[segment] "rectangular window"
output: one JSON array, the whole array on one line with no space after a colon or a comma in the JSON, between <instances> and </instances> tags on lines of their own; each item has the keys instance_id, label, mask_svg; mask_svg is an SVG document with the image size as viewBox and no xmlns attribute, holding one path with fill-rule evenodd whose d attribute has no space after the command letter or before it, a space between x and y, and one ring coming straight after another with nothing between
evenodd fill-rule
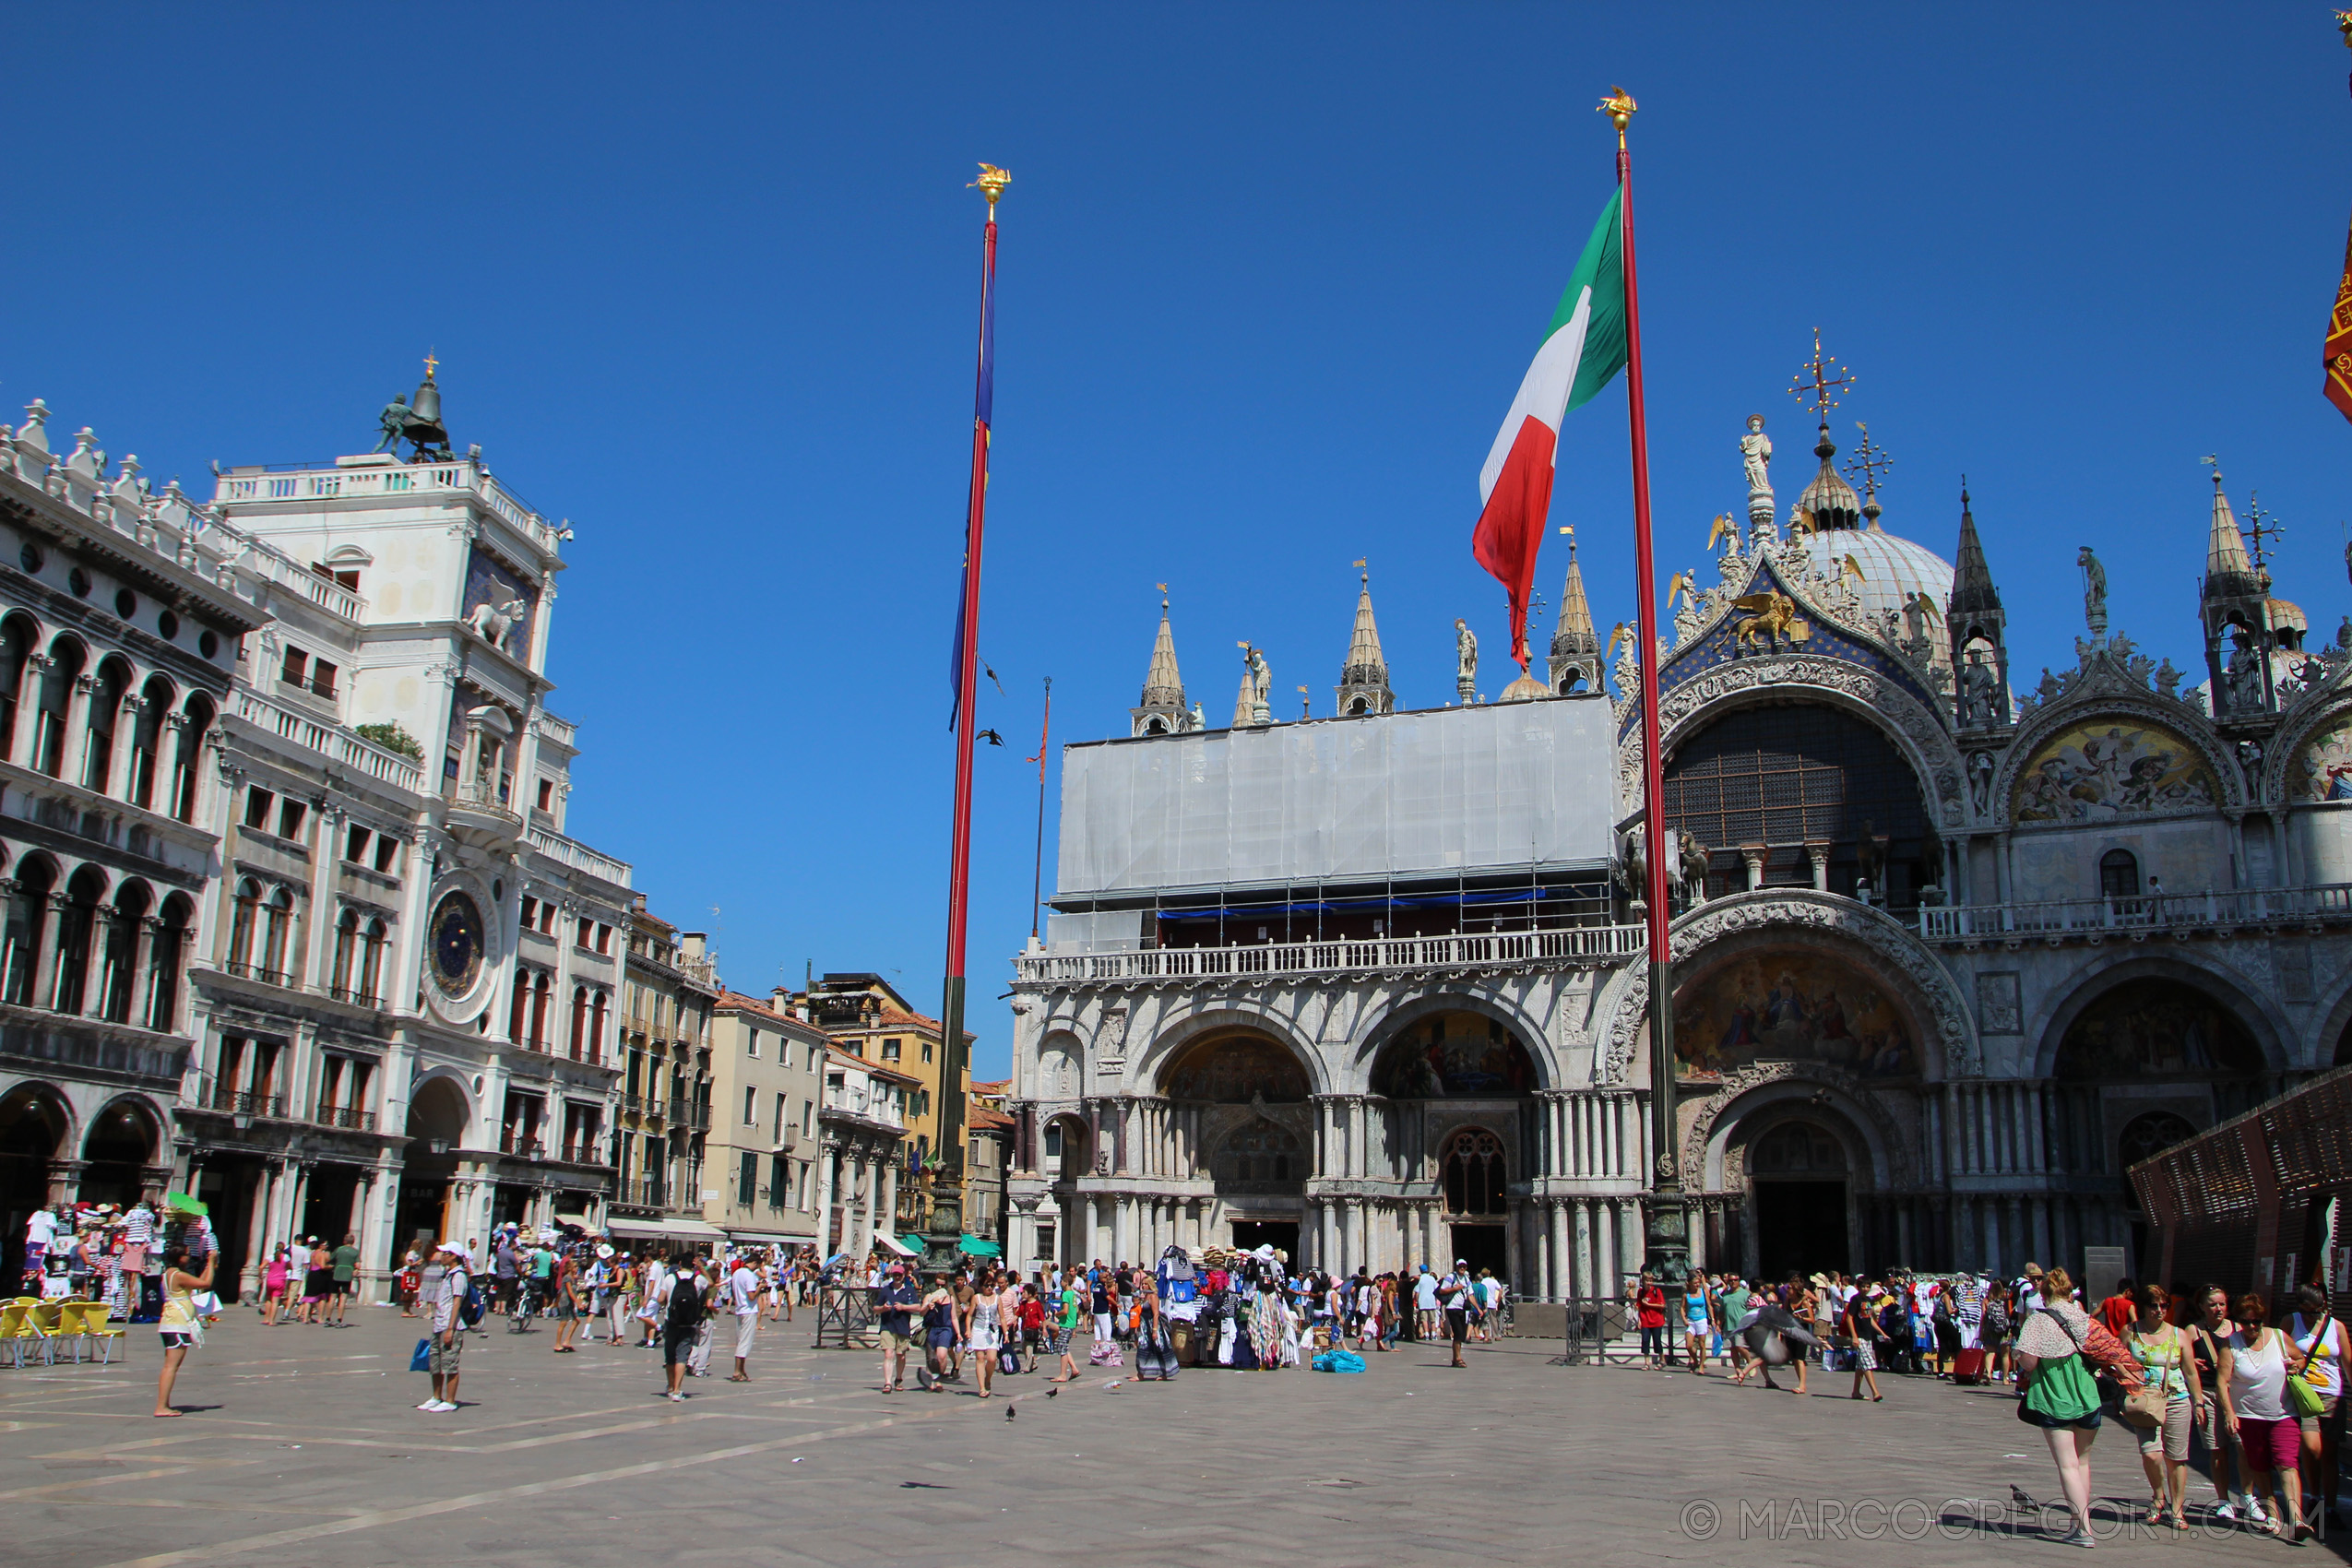
<instances>
[{"instance_id":1,"label":"rectangular window","mask_svg":"<svg viewBox=\"0 0 2352 1568\"><path fill-rule=\"evenodd\" d=\"M537 915L538 901L530 896L526 896L521 898L520 910L520 922L523 930L535 930Z\"/></svg>"},{"instance_id":2,"label":"rectangular window","mask_svg":"<svg viewBox=\"0 0 2352 1568\"><path fill-rule=\"evenodd\" d=\"M542 779L539 782L537 805L540 812L552 814L554 795L554 787L552 780Z\"/></svg>"},{"instance_id":3,"label":"rectangular window","mask_svg":"<svg viewBox=\"0 0 2352 1568\"><path fill-rule=\"evenodd\" d=\"M319 659L313 665L311 687L315 694L322 697L331 699L337 695L338 665Z\"/></svg>"},{"instance_id":4,"label":"rectangular window","mask_svg":"<svg viewBox=\"0 0 2352 1568\"><path fill-rule=\"evenodd\" d=\"M390 835L379 834L376 837L374 855L374 869L380 873L390 875L398 873L399 869L401 841Z\"/></svg>"},{"instance_id":5,"label":"rectangular window","mask_svg":"<svg viewBox=\"0 0 2352 1568\"><path fill-rule=\"evenodd\" d=\"M283 802L279 813L278 832L280 837L290 839L298 839L302 837L306 807L303 802L289 799Z\"/></svg>"},{"instance_id":6,"label":"rectangular window","mask_svg":"<svg viewBox=\"0 0 2352 1568\"><path fill-rule=\"evenodd\" d=\"M275 802L275 797L272 791L255 786L248 788L244 818L244 827L260 831L268 831L271 810Z\"/></svg>"},{"instance_id":7,"label":"rectangular window","mask_svg":"<svg viewBox=\"0 0 2352 1568\"><path fill-rule=\"evenodd\" d=\"M1048 1124L1044 1131L1044 1156L1050 1159L1059 1159L1063 1151L1063 1128L1058 1123Z\"/></svg>"},{"instance_id":8,"label":"rectangular window","mask_svg":"<svg viewBox=\"0 0 2352 1568\"><path fill-rule=\"evenodd\" d=\"M576 945L585 948L590 945L592 922L584 917L576 921Z\"/></svg>"},{"instance_id":9,"label":"rectangular window","mask_svg":"<svg viewBox=\"0 0 2352 1568\"><path fill-rule=\"evenodd\" d=\"M741 1156L737 1195L738 1206L748 1208L754 1205L757 1181L757 1156L750 1151L743 1151Z\"/></svg>"},{"instance_id":10,"label":"rectangular window","mask_svg":"<svg viewBox=\"0 0 2352 1568\"><path fill-rule=\"evenodd\" d=\"M755 1060L759 1054L759 1031L755 1028L752 1028L747 1031L747 1055Z\"/></svg>"},{"instance_id":11,"label":"rectangular window","mask_svg":"<svg viewBox=\"0 0 2352 1568\"><path fill-rule=\"evenodd\" d=\"M363 826L354 825L349 829L343 858L347 861L364 864L365 853L371 831Z\"/></svg>"},{"instance_id":12,"label":"rectangular window","mask_svg":"<svg viewBox=\"0 0 2352 1568\"><path fill-rule=\"evenodd\" d=\"M886 1062L895 1062L901 1059L901 1041L896 1039L886 1039L882 1043L882 1059Z\"/></svg>"},{"instance_id":13,"label":"rectangular window","mask_svg":"<svg viewBox=\"0 0 2352 1568\"><path fill-rule=\"evenodd\" d=\"M595 951L600 955L610 956L612 928L606 924L600 923L596 928Z\"/></svg>"},{"instance_id":14,"label":"rectangular window","mask_svg":"<svg viewBox=\"0 0 2352 1568\"><path fill-rule=\"evenodd\" d=\"M922 1063L928 1063L932 1061L932 1043L927 1040L921 1043L921 1059Z\"/></svg>"},{"instance_id":15,"label":"rectangular window","mask_svg":"<svg viewBox=\"0 0 2352 1568\"><path fill-rule=\"evenodd\" d=\"M787 1124L788 1097L779 1091L776 1096L774 1127L771 1143L780 1146L783 1142Z\"/></svg>"},{"instance_id":16,"label":"rectangular window","mask_svg":"<svg viewBox=\"0 0 2352 1568\"><path fill-rule=\"evenodd\" d=\"M756 1090L754 1087L747 1086L744 1090L744 1097L742 1121L744 1125L753 1126L756 1124Z\"/></svg>"},{"instance_id":17,"label":"rectangular window","mask_svg":"<svg viewBox=\"0 0 2352 1568\"><path fill-rule=\"evenodd\" d=\"M308 657L303 650L290 647L285 653L281 669L280 678L284 683L299 686L304 683L307 671Z\"/></svg>"}]
</instances>

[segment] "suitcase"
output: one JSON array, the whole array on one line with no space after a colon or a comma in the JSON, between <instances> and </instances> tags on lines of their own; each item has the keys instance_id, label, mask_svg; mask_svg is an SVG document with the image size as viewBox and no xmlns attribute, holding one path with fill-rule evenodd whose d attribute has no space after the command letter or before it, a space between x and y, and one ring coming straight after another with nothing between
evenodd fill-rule
<instances>
[{"instance_id":1,"label":"suitcase","mask_svg":"<svg viewBox=\"0 0 2352 1568\"><path fill-rule=\"evenodd\" d=\"M1956 1385L1980 1385L1986 1384L1986 1352L1981 1348L1966 1348L1957 1352L1952 1362L1951 1379Z\"/></svg>"}]
</instances>

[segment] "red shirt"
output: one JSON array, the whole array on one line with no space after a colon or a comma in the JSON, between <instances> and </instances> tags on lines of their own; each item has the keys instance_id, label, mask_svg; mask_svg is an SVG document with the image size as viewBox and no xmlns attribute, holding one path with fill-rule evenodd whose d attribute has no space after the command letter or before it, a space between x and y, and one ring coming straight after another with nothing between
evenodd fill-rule
<instances>
[{"instance_id":1,"label":"red shirt","mask_svg":"<svg viewBox=\"0 0 2352 1568\"><path fill-rule=\"evenodd\" d=\"M1665 1324L1665 1294L1660 1287L1654 1285L1643 1289L1638 1299L1638 1325L1645 1328L1662 1328Z\"/></svg>"},{"instance_id":2,"label":"red shirt","mask_svg":"<svg viewBox=\"0 0 2352 1568\"><path fill-rule=\"evenodd\" d=\"M2106 1299L2100 1305L2100 1316L2108 1331L2120 1340L2129 1325L2136 1316L2136 1307L2132 1299L2119 1294Z\"/></svg>"}]
</instances>

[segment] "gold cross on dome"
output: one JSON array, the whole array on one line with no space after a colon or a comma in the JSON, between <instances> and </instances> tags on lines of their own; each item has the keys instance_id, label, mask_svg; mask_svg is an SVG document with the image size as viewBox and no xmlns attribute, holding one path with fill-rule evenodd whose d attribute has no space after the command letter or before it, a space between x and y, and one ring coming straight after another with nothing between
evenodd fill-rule
<instances>
[{"instance_id":1,"label":"gold cross on dome","mask_svg":"<svg viewBox=\"0 0 2352 1568\"><path fill-rule=\"evenodd\" d=\"M1821 332L1818 327L1814 330L1814 350L1812 359L1800 367L1789 390L1791 396L1804 402L1810 393L1814 410L1825 425L1829 412L1840 400L1831 395L1834 390L1850 386L1856 381L1851 372L1823 354L1821 344Z\"/></svg>"},{"instance_id":2,"label":"gold cross on dome","mask_svg":"<svg viewBox=\"0 0 2352 1568\"><path fill-rule=\"evenodd\" d=\"M437 369L438 360L430 349L423 362L428 373L427 379L431 380Z\"/></svg>"},{"instance_id":3,"label":"gold cross on dome","mask_svg":"<svg viewBox=\"0 0 2352 1568\"><path fill-rule=\"evenodd\" d=\"M1857 427L1860 434L1855 457L1845 465L1845 470L1850 478L1859 476L1868 498L1874 500L1877 475L1891 469L1892 463L1883 448L1869 436L1866 423L1858 421Z\"/></svg>"}]
</instances>

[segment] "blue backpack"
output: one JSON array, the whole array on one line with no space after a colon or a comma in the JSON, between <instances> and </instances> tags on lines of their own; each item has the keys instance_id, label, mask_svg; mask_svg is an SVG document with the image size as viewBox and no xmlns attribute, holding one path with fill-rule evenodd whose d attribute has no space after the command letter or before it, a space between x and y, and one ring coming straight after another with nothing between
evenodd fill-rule
<instances>
[{"instance_id":1,"label":"blue backpack","mask_svg":"<svg viewBox=\"0 0 2352 1568\"><path fill-rule=\"evenodd\" d=\"M468 1284L465 1296L459 1305L458 1315L463 1326L470 1328L478 1326L486 1314L487 1302L475 1277L469 1272L468 1276Z\"/></svg>"}]
</instances>

